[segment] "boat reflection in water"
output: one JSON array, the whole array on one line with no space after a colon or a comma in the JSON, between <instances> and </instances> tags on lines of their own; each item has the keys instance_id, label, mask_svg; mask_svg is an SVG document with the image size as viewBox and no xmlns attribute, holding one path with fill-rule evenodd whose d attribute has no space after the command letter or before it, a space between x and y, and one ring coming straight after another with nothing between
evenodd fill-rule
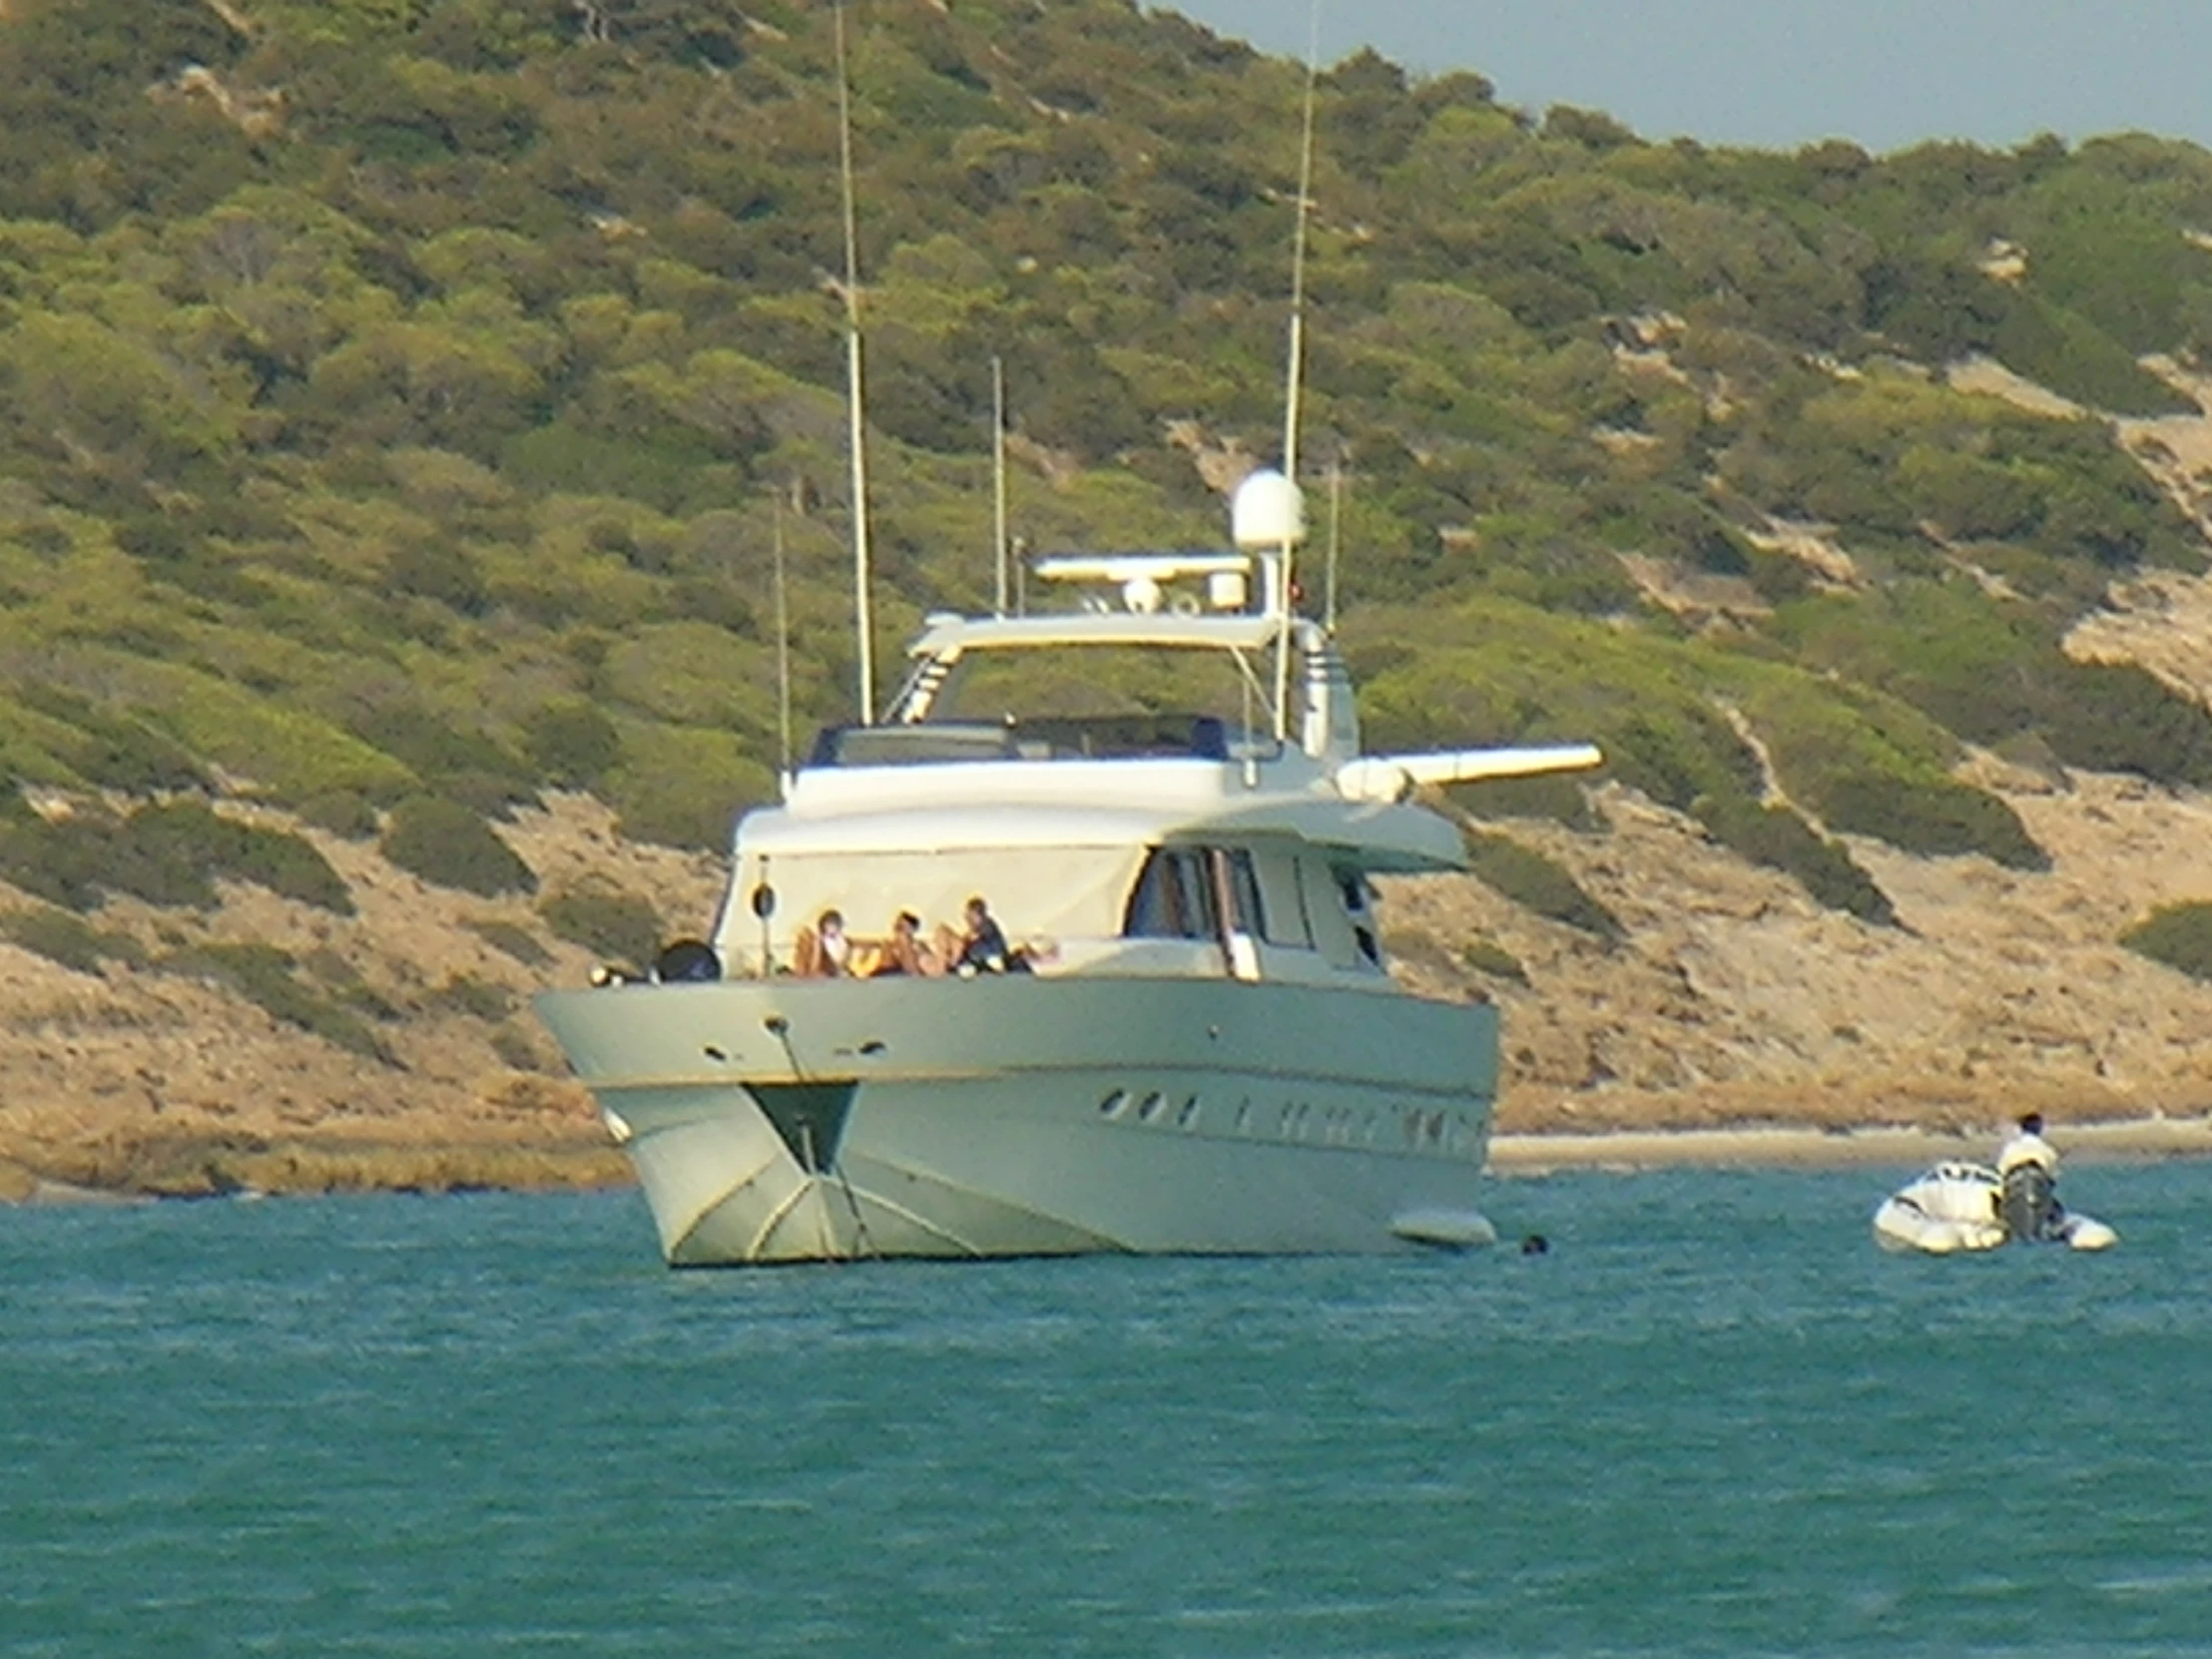
<instances>
[{"instance_id":1,"label":"boat reflection in water","mask_svg":"<svg viewBox=\"0 0 2212 1659\"><path fill-rule=\"evenodd\" d=\"M1411 995L1385 972L1372 875L1460 867L1459 829L1412 798L1419 786L1585 769L1600 761L1588 745L1363 758L1351 683L1327 630L1294 612L1280 565L1303 520L1294 486L1261 472L1237 494L1235 552L1044 558L1035 574L1074 593L1066 614L931 619L911 648L912 673L883 723L828 730L777 806L750 813L738 827L729 892L709 942L666 957L660 982L547 993L536 1004L634 1162L671 1264L709 1265L888 1256L977 1257L1089 1252L1266 1253L1375 1251L1488 1243L1476 1202L1498 1069L1496 1009ZM939 971L976 896L1006 930L1004 971ZM862 976L901 912L946 929L902 973ZM820 923L828 910L844 918L843 972L825 974Z\"/></svg>"}]
</instances>

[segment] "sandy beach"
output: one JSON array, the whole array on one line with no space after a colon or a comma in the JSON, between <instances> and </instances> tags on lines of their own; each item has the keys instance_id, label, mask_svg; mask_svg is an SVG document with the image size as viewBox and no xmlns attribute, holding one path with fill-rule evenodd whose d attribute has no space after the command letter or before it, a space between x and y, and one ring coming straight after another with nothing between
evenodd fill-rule
<instances>
[{"instance_id":1,"label":"sandy beach","mask_svg":"<svg viewBox=\"0 0 2212 1659\"><path fill-rule=\"evenodd\" d=\"M42 1168L0 1156L0 1204L116 1202L137 1199L318 1194L353 1191L569 1190L628 1186L627 1160L594 1133L574 1133L539 1143L487 1142L376 1144L325 1137L243 1145L235 1135L179 1136L160 1145L112 1152L108 1159L68 1160ZM1572 1170L1627 1172L1667 1168L1915 1171L1944 1160L1984 1162L1994 1154L1995 1136L1892 1125L1849 1128L1762 1125L1493 1135L1488 1170L1502 1179ZM2137 1163L2212 1156L2212 1116L2093 1121L2053 1128L2048 1136L2070 1164Z\"/></svg>"}]
</instances>

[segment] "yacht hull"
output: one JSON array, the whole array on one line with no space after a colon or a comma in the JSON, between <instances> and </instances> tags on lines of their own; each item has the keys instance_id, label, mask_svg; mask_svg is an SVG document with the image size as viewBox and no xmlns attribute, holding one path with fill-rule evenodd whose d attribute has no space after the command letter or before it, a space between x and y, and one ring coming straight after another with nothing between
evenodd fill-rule
<instances>
[{"instance_id":1,"label":"yacht hull","mask_svg":"<svg viewBox=\"0 0 2212 1659\"><path fill-rule=\"evenodd\" d=\"M1488 1232L1475 1207L1495 1083L1496 1013L1490 1006L1440 1004L1389 991L1193 979L1011 976L970 980L739 981L547 993L537 1005L634 1162L670 1264L696 1266L887 1257L966 1258L1110 1252L1259 1254L1369 1252L1479 1242Z\"/></svg>"}]
</instances>

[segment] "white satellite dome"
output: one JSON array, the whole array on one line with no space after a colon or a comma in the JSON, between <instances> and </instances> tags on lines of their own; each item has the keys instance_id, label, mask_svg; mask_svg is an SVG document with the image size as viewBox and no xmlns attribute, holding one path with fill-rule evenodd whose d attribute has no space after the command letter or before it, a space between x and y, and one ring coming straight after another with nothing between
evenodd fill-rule
<instances>
[{"instance_id":1,"label":"white satellite dome","mask_svg":"<svg viewBox=\"0 0 2212 1659\"><path fill-rule=\"evenodd\" d=\"M1239 550L1250 552L1273 550L1305 541L1306 525L1303 493L1292 480L1273 468L1262 468L1247 475L1232 496L1232 541Z\"/></svg>"}]
</instances>

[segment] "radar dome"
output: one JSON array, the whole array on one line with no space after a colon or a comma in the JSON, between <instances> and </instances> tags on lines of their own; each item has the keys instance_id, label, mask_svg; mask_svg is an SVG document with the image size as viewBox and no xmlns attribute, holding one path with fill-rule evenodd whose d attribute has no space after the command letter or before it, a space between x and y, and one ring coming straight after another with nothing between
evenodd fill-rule
<instances>
[{"instance_id":1,"label":"radar dome","mask_svg":"<svg viewBox=\"0 0 2212 1659\"><path fill-rule=\"evenodd\" d=\"M1275 469L1259 469L1246 477L1232 497L1232 540L1241 551L1254 552L1303 543L1306 531L1303 493L1293 481Z\"/></svg>"}]
</instances>

